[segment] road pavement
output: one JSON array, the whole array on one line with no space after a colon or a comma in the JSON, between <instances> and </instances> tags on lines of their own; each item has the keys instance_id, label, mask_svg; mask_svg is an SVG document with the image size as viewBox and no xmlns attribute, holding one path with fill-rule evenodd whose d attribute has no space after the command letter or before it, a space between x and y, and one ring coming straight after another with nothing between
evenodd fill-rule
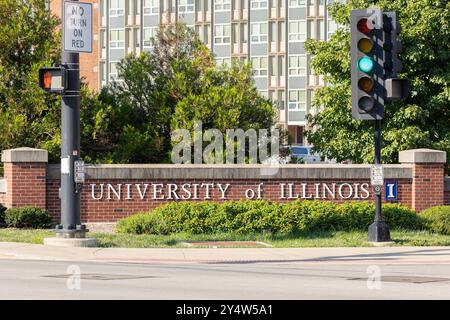
<instances>
[{"instance_id":1,"label":"road pavement","mask_svg":"<svg viewBox=\"0 0 450 320\"><path fill-rule=\"evenodd\" d=\"M213 249L133 249L65 248L13 243L0 243L0 299L196 299L274 299L450 299L450 248L444 247L294 248L286 249L271 248Z\"/></svg>"}]
</instances>

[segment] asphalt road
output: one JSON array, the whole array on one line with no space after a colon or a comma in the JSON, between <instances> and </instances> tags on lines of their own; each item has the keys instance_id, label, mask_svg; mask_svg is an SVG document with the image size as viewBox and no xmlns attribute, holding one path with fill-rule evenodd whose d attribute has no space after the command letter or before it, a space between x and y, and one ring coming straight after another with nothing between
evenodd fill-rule
<instances>
[{"instance_id":1,"label":"asphalt road","mask_svg":"<svg viewBox=\"0 0 450 320\"><path fill-rule=\"evenodd\" d=\"M256 263L164 264L146 263L72 262L4 259L0 261L0 299L161 299L165 300L184 299L271 299L450 299L450 269L448 264L409 264L403 265L387 264L383 265L310 263L306 265L293 262Z\"/></svg>"}]
</instances>

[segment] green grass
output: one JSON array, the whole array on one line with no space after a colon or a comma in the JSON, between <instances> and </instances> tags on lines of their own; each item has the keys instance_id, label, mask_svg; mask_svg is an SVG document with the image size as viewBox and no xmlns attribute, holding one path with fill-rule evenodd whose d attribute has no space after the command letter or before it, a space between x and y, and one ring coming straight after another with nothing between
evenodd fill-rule
<instances>
[{"instance_id":1,"label":"green grass","mask_svg":"<svg viewBox=\"0 0 450 320\"><path fill-rule=\"evenodd\" d=\"M341 231L339 232L317 232L290 234L279 234L263 233L243 235L232 233L204 234L194 235L185 233L181 233L170 235L140 235L114 234L91 232L88 236L98 238L101 247L151 248L185 247L181 242L186 241L261 241L276 247L352 247L371 246L367 241L367 232L359 231L345 232ZM444 235L434 234L427 231L391 230L391 237L395 243L392 245L399 246L450 246L450 235ZM54 232L47 230L35 230L13 229L9 228L7 229L0 229L0 242L20 242L42 244L44 238L54 236Z\"/></svg>"}]
</instances>

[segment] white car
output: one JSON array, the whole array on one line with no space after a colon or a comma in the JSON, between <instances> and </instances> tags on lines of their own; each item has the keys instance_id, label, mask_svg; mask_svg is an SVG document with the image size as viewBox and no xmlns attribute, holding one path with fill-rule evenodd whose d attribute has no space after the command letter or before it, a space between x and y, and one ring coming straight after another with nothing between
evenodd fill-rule
<instances>
[{"instance_id":1,"label":"white car","mask_svg":"<svg viewBox=\"0 0 450 320\"><path fill-rule=\"evenodd\" d=\"M321 162L321 158L319 154L313 153L312 152L312 147L310 146L292 146L290 147L291 153L291 158L296 159L302 159L304 163L319 163Z\"/></svg>"}]
</instances>

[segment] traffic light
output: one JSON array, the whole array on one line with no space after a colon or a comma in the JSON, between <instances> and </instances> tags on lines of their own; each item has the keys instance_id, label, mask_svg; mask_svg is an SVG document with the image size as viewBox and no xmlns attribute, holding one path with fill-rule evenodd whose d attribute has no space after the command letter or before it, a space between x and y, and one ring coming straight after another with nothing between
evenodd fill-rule
<instances>
[{"instance_id":1,"label":"traffic light","mask_svg":"<svg viewBox=\"0 0 450 320\"><path fill-rule=\"evenodd\" d=\"M384 71L382 66L384 62L383 44L382 13L380 9L367 9L363 10L353 10L351 13L351 71L352 96L352 117L359 120L381 120L384 116Z\"/></svg>"},{"instance_id":2,"label":"traffic light","mask_svg":"<svg viewBox=\"0 0 450 320\"><path fill-rule=\"evenodd\" d=\"M401 100L406 98L409 93L409 84L407 79L398 78L398 73L402 72L403 66L398 57L398 53L402 51L402 46L400 42L397 38L398 35L401 31L401 27L396 18L396 12L384 12L383 17L384 45L385 60L384 58L385 80L385 98L386 102Z\"/></svg>"},{"instance_id":3,"label":"traffic light","mask_svg":"<svg viewBox=\"0 0 450 320\"><path fill-rule=\"evenodd\" d=\"M45 91L49 93L63 94L67 87L67 82L66 69L62 67L49 67L47 68L43 68L39 69L39 84L41 88Z\"/></svg>"}]
</instances>

